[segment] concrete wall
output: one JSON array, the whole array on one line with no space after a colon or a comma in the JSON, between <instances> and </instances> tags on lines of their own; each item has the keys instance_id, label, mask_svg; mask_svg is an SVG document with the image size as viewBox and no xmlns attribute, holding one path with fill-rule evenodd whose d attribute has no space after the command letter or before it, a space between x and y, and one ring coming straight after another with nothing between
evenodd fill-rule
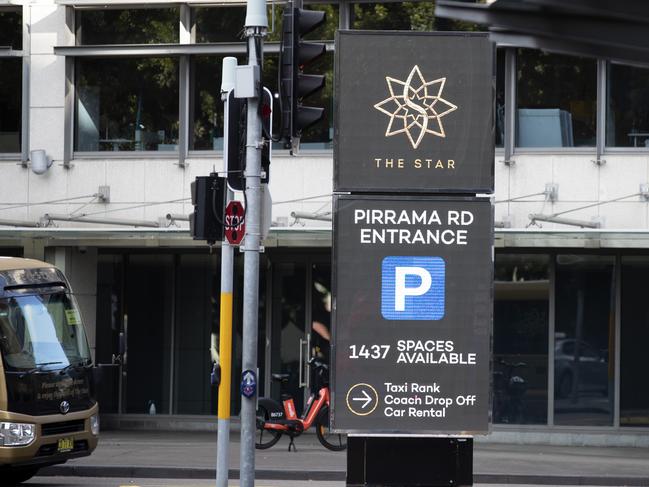
<instances>
[{"instance_id":1,"label":"concrete wall","mask_svg":"<svg viewBox=\"0 0 649 487\"><path fill-rule=\"evenodd\" d=\"M3 202L27 202L31 206L0 211L3 218L37 221L46 213L54 214L87 213L99 217L157 221L168 213L189 214L192 210L189 191L191 181L197 176L209 174L213 169L222 170L222 160L216 157L188 159L186 168L181 168L175 159L136 159L76 159L71 170L55 164L45 175L38 175L16 164L0 163L0 181L12 181L3 188ZM512 228L525 228L530 222L529 213L553 214L638 193L641 184L649 182L649 154L624 154L607 156L605 165L599 166L592 162L593 155L542 155L520 154L515 157L515 164L510 167L496 161L495 220L509 222ZM270 188L273 201L273 220L280 225L296 225L290 214L294 211L319 213L331 210L330 194L332 190L333 160L328 156L300 156L276 155L271 165ZM634 196L617 202L603 204L564 214L566 218L600 222L603 229L649 230L649 205L643 197ZM104 185L110 186L110 203L91 202L91 195ZM546 184L558 184L558 199L553 202L538 194L545 190ZM83 199L57 203L37 204L41 202L85 196ZM322 222L303 220L297 225L322 226ZM542 223L543 228L571 228L560 224ZM79 227L80 223L56 222L61 227ZM536 195L521 200L508 201L532 194Z\"/></svg>"},{"instance_id":2,"label":"concrete wall","mask_svg":"<svg viewBox=\"0 0 649 487\"><path fill-rule=\"evenodd\" d=\"M185 168L179 167L177 159L139 159L135 153L133 158L123 159L75 159L71 170L55 164L44 175L37 175L15 163L0 163L0 181L13 181L2 190L2 202L25 202L31 206L3 210L0 205L0 218L33 221L37 221L46 214L91 214L95 217L144 220L155 222L171 213L188 215L192 210L190 195L190 184L196 176L209 174L212 170L223 171L223 161L216 156L197 159L189 159ZM290 212L295 211L317 212L330 211L331 205L330 195L332 190L332 157L305 157L276 156L271 166L270 177L270 190L274 202L272 219L285 223L291 223ZM93 199L91 195L97 193L99 186L110 186L110 202L106 204ZM56 222L59 227L79 227L80 223ZM72 201L52 202L51 201L86 196ZM104 224L99 228L109 228ZM244 200L239 193L238 199Z\"/></svg>"},{"instance_id":3,"label":"concrete wall","mask_svg":"<svg viewBox=\"0 0 649 487\"><path fill-rule=\"evenodd\" d=\"M513 228L524 228L530 223L529 214L534 213L552 214L639 193L640 185L649 182L649 155L645 153L621 153L605 155L605 165L594 164L595 154L572 155L556 153L552 154L519 154L514 157L515 163L509 167L496 161L496 177L495 210L496 220L509 220ZM561 215L567 218L589 221L599 221L603 229L647 230L649 205L643 197L634 196L618 202L602 204ZM558 199L554 202L547 201L543 195L526 198L522 201L506 201L517 197L543 192L547 183L558 184ZM543 228L571 228L564 225L549 223L542 223Z\"/></svg>"}]
</instances>

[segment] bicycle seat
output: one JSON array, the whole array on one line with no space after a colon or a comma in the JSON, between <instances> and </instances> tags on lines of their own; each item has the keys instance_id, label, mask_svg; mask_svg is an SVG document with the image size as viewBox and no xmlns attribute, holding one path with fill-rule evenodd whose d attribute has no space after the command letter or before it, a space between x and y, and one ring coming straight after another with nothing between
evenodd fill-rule
<instances>
[{"instance_id":1,"label":"bicycle seat","mask_svg":"<svg viewBox=\"0 0 649 487\"><path fill-rule=\"evenodd\" d=\"M289 378L290 378L290 374L286 374L274 373L271 376L272 380L280 382L288 382Z\"/></svg>"}]
</instances>

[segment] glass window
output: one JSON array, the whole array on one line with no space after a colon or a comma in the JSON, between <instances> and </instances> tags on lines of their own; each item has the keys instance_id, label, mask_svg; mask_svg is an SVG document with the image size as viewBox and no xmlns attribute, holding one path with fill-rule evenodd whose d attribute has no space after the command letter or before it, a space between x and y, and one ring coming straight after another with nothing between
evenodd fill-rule
<instances>
[{"instance_id":1,"label":"glass window","mask_svg":"<svg viewBox=\"0 0 649 487\"><path fill-rule=\"evenodd\" d=\"M622 294L621 315L620 384L620 426L649 426L649 380L646 373L647 369L647 359L646 346L649 341L649 301L647 297L646 279L649 271L649 257L645 256L640 257L622 256L621 288Z\"/></svg>"},{"instance_id":2,"label":"glass window","mask_svg":"<svg viewBox=\"0 0 649 487\"><path fill-rule=\"evenodd\" d=\"M264 56L263 71L263 84L274 94L278 93L278 72L279 54L269 54ZM274 105L273 122L273 133L278 134L281 127L281 111L279 101L276 97L273 101ZM274 150L284 149L283 143L274 143L271 145Z\"/></svg>"},{"instance_id":3,"label":"glass window","mask_svg":"<svg viewBox=\"0 0 649 487\"><path fill-rule=\"evenodd\" d=\"M359 3L353 5L351 25L353 29L376 30L451 31L478 31L482 29L475 24L449 19L435 17L435 2L401 2L399 3Z\"/></svg>"},{"instance_id":4,"label":"glass window","mask_svg":"<svg viewBox=\"0 0 649 487\"><path fill-rule=\"evenodd\" d=\"M310 356L319 358L326 363L330 363L331 349L331 277L332 275L330 263L319 263L312 265L311 280L312 278L311 296L311 347ZM311 370L312 378L311 384L316 385L318 382L313 370ZM316 386L314 390L319 390L319 386Z\"/></svg>"},{"instance_id":5,"label":"glass window","mask_svg":"<svg viewBox=\"0 0 649 487\"><path fill-rule=\"evenodd\" d=\"M12 369L25 370L59 370L70 366L75 367L91 364L90 354L79 311L72 296L63 292L22 296L0 301L0 329L2 336L0 347L6 365Z\"/></svg>"},{"instance_id":6,"label":"glass window","mask_svg":"<svg viewBox=\"0 0 649 487\"><path fill-rule=\"evenodd\" d=\"M192 124L190 131L190 150L223 150L224 123L223 118L223 105L220 92L222 77L222 65L224 56L194 56L192 60L192 83L191 100L192 116L190 117ZM241 56L237 62L244 65L244 60Z\"/></svg>"},{"instance_id":7,"label":"glass window","mask_svg":"<svg viewBox=\"0 0 649 487\"><path fill-rule=\"evenodd\" d=\"M110 363L113 354L119 353L119 333L127 330L128 353L128 376L121 378L119 367L107 367L102 372L102 386L97 392L104 412L120 411L120 398L122 412L144 414L154 405L158 414L216 414L219 392L210 382L213 355L210 349L213 343L219 348L220 318L219 286L220 282L219 257L206 251L167 253L99 254L97 281L97 362ZM241 365L243 277L243 255L234 255L233 309L232 378L241 376ZM264 396L266 329L266 269L270 267L265 256L260 256L258 349L259 379L259 395ZM240 383L231 380L232 415L238 414L240 406Z\"/></svg>"},{"instance_id":8,"label":"glass window","mask_svg":"<svg viewBox=\"0 0 649 487\"><path fill-rule=\"evenodd\" d=\"M219 348L220 276L217 256L205 254L180 254L177 269L175 306L174 375L174 414L215 414L217 410L217 388L211 386L210 377L212 365L211 347Z\"/></svg>"},{"instance_id":9,"label":"glass window","mask_svg":"<svg viewBox=\"0 0 649 487\"><path fill-rule=\"evenodd\" d=\"M75 151L177 151L179 90L178 85L178 60L174 58L139 58L107 59L78 58L76 62L76 78Z\"/></svg>"},{"instance_id":10,"label":"glass window","mask_svg":"<svg viewBox=\"0 0 649 487\"><path fill-rule=\"evenodd\" d=\"M17 8L0 8L0 47L10 47L15 50L22 50L22 18L21 7Z\"/></svg>"},{"instance_id":11,"label":"glass window","mask_svg":"<svg viewBox=\"0 0 649 487\"><path fill-rule=\"evenodd\" d=\"M506 51L503 47L496 49L496 89L495 112L495 141L496 147L503 147L504 143L505 121L505 63Z\"/></svg>"},{"instance_id":12,"label":"glass window","mask_svg":"<svg viewBox=\"0 0 649 487\"><path fill-rule=\"evenodd\" d=\"M579 146L594 147L596 130L596 60L545 53L539 50L519 49L517 53L517 84L516 143L517 147L568 147Z\"/></svg>"},{"instance_id":13,"label":"glass window","mask_svg":"<svg viewBox=\"0 0 649 487\"><path fill-rule=\"evenodd\" d=\"M123 44L138 44L179 43L179 8L166 8L164 9L123 9L81 10L76 11L77 36L76 40L79 45Z\"/></svg>"},{"instance_id":14,"label":"glass window","mask_svg":"<svg viewBox=\"0 0 649 487\"><path fill-rule=\"evenodd\" d=\"M19 153L21 149L22 113L22 58L0 58L0 153Z\"/></svg>"},{"instance_id":15,"label":"glass window","mask_svg":"<svg viewBox=\"0 0 649 487\"><path fill-rule=\"evenodd\" d=\"M615 330L614 301L615 297L614 280L614 256L560 255L557 256L554 361L555 400L554 405L555 425L610 426L613 422L614 380L614 362L613 358Z\"/></svg>"},{"instance_id":16,"label":"glass window","mask_svg":"<svg viewBox=\"0 0 649 487\"><path fill-rule=\"evenodd\" d=\"M112 363L114 355L120 354L120 332L124 332L124 318L126 311L124 307L124 260L121 255L103 255L98 255L97 272L96 326L95 330L96 362L100 364ZM121 371L119 367L102 367L101 386L96 389L97 399L101 405L103 413L117 413L119 409L119 392Z\"/></svg>"},{"instance_id":17,"label":"glass window","mask_svg":"<svg viewBox=\"0 0 649 487\"><path fill-rule=\"evenodd\" d=\"M125 382L125 413L145 414L154 409L159 414L168 414L170 410L171 361L172 325L174 300L173 287L174 266L173 255L149 254L130 255L125 271L124 312L127 316L128 372Z\"/></svg>"},{"instance_id":18,"label":"glass window","mask_svg":"<svg viewBox=\"0 0 649 487\"><path fill-rule=\"evenodd\" d=\"M362 3L353 5L351 25L353 29L372 30L405 30L428 31L435 29L434 3L430 2L405 2L403 3Z\"/></svg>"},{"instance_id":19,"label":"glass window","mask_svg":"<svg viewBox=\"0 0 649 487\"><path fill-rule=\"evenodd\" d=\"M618 147L649 147L649 69L613 64L609 64L608 71L608 90L606 136L606 145Z\"/></svg>"},{"instance_id":20,"label":"glass window","mask_svg":"<svg viewBox=\"0 0 649 487\"><path fill-rule=\"evenodd\" d=\"M294 398L297 411L302 411L304 402L300 381L301 374L300 370L304 365L301 348L307 332L305 320L306 286L306 263L276 262L273 267L273 284L272 332L271 371L291 374L288 383L281 385L274 381L271 385L271 396L278 399L281 393L291 394Z\"/></svg>"},{"instance_id":21,"label":"glass window","mask_svg":"<svg viewBox=\"0 0 649 487\"><path fill-rule=\"evenodd\" d=\"M234 42L241 41L244 27L246 12L246 6L235 7L197 8L193 10L196 27L196 43L202 43L225 42ZM281 9L280 11L280 20L281 18ZM269 22L271 18L269 15Z\"/></svg>"},{"instance_id":22,"label":"glass window","mask_svg":"<svg viewBox=\"0 0 649 487\"><path fill-rule=\"evenodd\" d=\"M549 259L548 255L523 254L497 254L495 259L493 356L494 366L493 423L545 424L547 420L549 287Z\"/></svg>"}]
</instances>

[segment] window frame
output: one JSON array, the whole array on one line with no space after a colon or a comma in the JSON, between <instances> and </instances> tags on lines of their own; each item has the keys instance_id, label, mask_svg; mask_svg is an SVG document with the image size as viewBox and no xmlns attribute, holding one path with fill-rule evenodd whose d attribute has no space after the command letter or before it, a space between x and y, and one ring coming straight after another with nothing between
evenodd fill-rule
<instances>
[{"instance_id":1,"label":"window frame","mask_svg":"<svg viewBox=\"0 0 649 487\"><path fill-rule=\"evenodd\" d=\"M497 249L498 254L506 255L527 254L538 254L548 256L549 274L548 353L548 368L547 423L543 425L507 424L500 424L494 425L494 431L523 431L530 430L539 431L564 432L568 431L590 433L596 430L601 433L630 432L641 434L649 431L649 426L626 426L620 424L621 353L622 299L622 265L624 257L635 256L648 256L646 249L577 249L573 247L560 246L542 249L531 247L512 247ZM614 349L610 352L615 361L613 369L614 373L612 424L603 426L567 425L560 425L555 423L554 412L555 396L554 392L555 372L555 348L554 344L556 321L557 255L588 255L613 257L613 274L615 282L613 310L614 316Z\"/></svg>"},{"instance_id":2,"label":"window frame","mask_svg":"<svg viewBox=\"0 0 649 487\"><path fill-rule=\"evenodd\" d=\"M22 50L15 50L10 47L6 48L0 49L0 58L6 59L11 58L22 58L21 89L21 122L20 151L16 152L0 152L0 161L13 160L20 159L19 163L25 167L29 158L29 154L28 150L29 146L29 84L29 30L27 26L30 24L29 17L30 10L28 5L18 5L10 3L6 4L0 2L0 10L20 12L22 28Z\"/></svg>"},{"instance_id":3,"label":"window frame","mask_svg":"<svg viewBox=\"0 0 649 487\"><path fill-rule=\"evenodd\" d=\"M191 55L241 55L247 52L246 42L208 43L196 43L196 22L193 7L211 6L215 8L246 5L239 0L215 3L211 2L189 0L181 4L178 22L179 34L179 42L171 44L128 44L80 45L76 45L56 46L54 50L55 54L66 57L65 145L63 165L69 167L73 159L177 159L179 167L185 167L187 158L202 158L222 156L222 150L189 150L193 122L190 118L192 93ZM75 107L75 94L76 86L74 60L79 57L107 58L112 57L145 57L148 56L166 56L179 57L179 134L177 151L74 151ZM62 0L58 3L66 6L66 21L70 32L74 32L76 38L76 10L93 10L106 5L96 0ZM167 7L178 2L157 1L149 4L136 4L118 0L109 6L113 9L134 9ZM339 12L339 24L342 29L349 21L349 16L344 13L349 9L349 5L341 1ZM310 156L331 155L332 149L311 149L304 147L301 152ZM264 44L264 52L269 54L280 53L280 42L269 42ZM334 41L325 42L327 52L334 51ZM273 150L278 156L289 155L288 150ZM309 3L337 3L317 0ZM271 2L273 6L281 2Z\"/></svg>"},{"instance_id":4,"label":"window frame","mask_svg":"<svg viewBox=\"0 0 649 487\"><path fill-rule=\"evenodd\" d=\"M167 55L180 57L179 84L179 132L178 151L126 151L115 153L108 151L89 152L73 151L74 120L67 119L74 116L74 63L66 63L66 146L64 164L75 158L143 158L178 159L179 166L184 166L186 158L199 158L221 156L222 150L189 150L192 123L190 119L192 90L191 56L211 54L224 55L239 55L246 52L245 42L212 43L196 43L195 7L223 8L246 5L242 0L224 0L217 3L209 0L186 0L180 4L179 25L179 43L175 44L74 46L55 47L55 53L70 58L82 56L128 56ZM596 59L596 122L595 147L557 147L529 148L516 146L516 130L515 121L517 105L517 47L501 45L506 50L505 73L505 129L503 147L496 148L497 161L509 166L514 162L516 155L576 154L593 156L593 163L600 165L605 163L604 156L608 154L641 154L649 152L649 147L618 147L606 145L606 95L609 85L608 72L610 61ZM105 3L100 0L58 0L72 12L67 16L71 33L75 31L75 11L105 8ZM179 4L174 0L159 0L149 3L132 3L128 0L116 0L107 8L118 9L162 8ZM339 9L339 29L349 29L353 3L329 0L307 0L304 4L338 3ZM309 149L306 144L300 151L311 156L332 154L330 149ZM27 106L28 68L24 67L23 72L23 111ZM265 53L279 53L279 42L266 42ZM397 3L378 0L356 0L356 3ZM23 147L27 147L27 130L23 130ZM276 149L275 153L280 156L289 154L287 150ZM334 46L332 41L326 43L327 51L334 51ZM15 157L15 155L0 154L0 159ZM270 2L273 7L284 3L280 1ZM29 157L23 149L23 161ZM23 125L26 129L26 116L24 112ZM25 49L21 54L27 56Z\"/></svg>"},{"instance_id":5,"label":"window frame","mask_svg":"<svg viewBox=\"0 0 649 487\"><path fill-rule=\"evenodd\" d=\"M609 75L611 65L619 65L649 70L649 66L638 66L614 62L606 60L600 60L602 73L601 74L601 101L602 105L601 112L601 119L598 117L598 126L601 126L602 134L601 133L602 154L645 154L649 152L649 146L630 147L610 145L606 144L606 127L608 115L608 94L611 88L611 81ZM649 85L646 89L649 90Z\"/></svg>"},{"instance_id":6,"label":"window frame","mask_svg":"<svg viewBox=\"0 0 649 487\"><path fill-rule=\"evenodd\" d=\"M511 59L507 62L505 67L506 85L506 101L510 102L509 108L505 107L506 112L510 118L509 133L510 138L509 147L512 155L524 154L550 155L555 154L566 154L595 155L596 159L595 161L599 166L602 152L602 133L600 133L600 119L603 107L600 102L601 97L600 94L601 74L600 60L596 59L591 59L596 65L596 90L595 101L596 105L595 130L595 146L566 147L520 147L516 145L517 134L516 113L518 106L518 85L517 81L518 75L518 49L523 49L540 50L524 46L508 47ZM511 83L508 94L507 92L507 83ZM506 136L508 131L506 126L505 130Z\"/></svg>"},{"instance_id":7,"label":"window frame","mask_svg":"<svg viewBox=\"0 0 649 487\"><path fill-rule=\"evenodd\" d=\"M513 161L512 157L516 155L536 154L540 155L569 154L594 155L593 163L600 165L605 164L604 155L627 154L645 154L649 152L649 147L620 147L606 145L607 99L607 93L610 82L608 74L609 64L616 64L607 60L597 59L596 100L596 143L594 147L561 147L533 148L517 147L515 143L516 137L515 119L517 104L517 86L516 82L517 70L517 58L516 47L507 47L508 56L505 68L505 111L506 115L505 132L505 143L502 149L504 153L504 163L509 166Z\"/></svg>"}]
</instances>

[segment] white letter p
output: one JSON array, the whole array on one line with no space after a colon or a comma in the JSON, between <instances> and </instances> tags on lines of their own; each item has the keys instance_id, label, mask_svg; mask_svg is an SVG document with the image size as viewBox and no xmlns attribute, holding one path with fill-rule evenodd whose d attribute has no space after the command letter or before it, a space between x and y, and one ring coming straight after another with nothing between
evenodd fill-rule
<instances>
[{"instance_id":1,"label":"white letter p","mask_svg":"<svg viewBox=\"0 0 649 487\"><path fill-rule=\"evenodd\" d=\"M405 311L405 300L406 296L420 296L425 294L430 288L432 284L432 278L429 272L425 268L419 267L397 267L395 269L395 311ZM408 275L415 275L419 277L421 281L418 287L406 287L406 279Z\"/></svg>"}]
</instances>

